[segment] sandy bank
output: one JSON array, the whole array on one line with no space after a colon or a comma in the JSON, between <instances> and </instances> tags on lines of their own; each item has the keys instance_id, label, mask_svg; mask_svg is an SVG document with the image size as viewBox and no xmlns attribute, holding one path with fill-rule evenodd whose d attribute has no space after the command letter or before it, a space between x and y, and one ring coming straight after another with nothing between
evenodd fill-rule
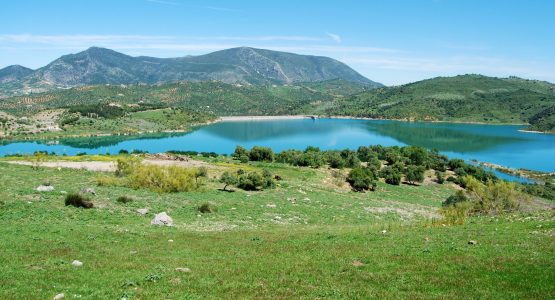
<instances>
[{"instance_id":1,"label":"sandy bank","mask_svg":"<svg viewBox=\"0 0 555 300\"><path fill-rule=\"evenodd\" d=\"M274 120L284 120L305 119L309 119L312 117L308 115L283 115L281 116L227 116L221 117L220 116L219 121L225 122L240 121L253 121Z\"/></svg>"}]
</instances>

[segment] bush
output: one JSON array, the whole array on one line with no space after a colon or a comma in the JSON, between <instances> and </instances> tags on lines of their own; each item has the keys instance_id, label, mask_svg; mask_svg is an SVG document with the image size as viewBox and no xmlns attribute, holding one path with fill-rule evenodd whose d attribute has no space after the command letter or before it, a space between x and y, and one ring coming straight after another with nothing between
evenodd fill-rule
<instances>
[{"instance_id":1,"label":"bush","mask_svg":"<svg viewBox=\"0 0 555 300\"><path fill-rule=\"evenodd\" d=\"M468 199L465 194L463 190L458 190L456 193L448 197L442 204L442 206L446 206L453 205L467 201L468 201Z\"/></svg>"},{"instance_id":2,"label":"bush","mask_svg":"<svg viewBox=\"0 0 555 300\"><path fill-rule=\"evenodd\" d=\"M226 191L227 186L232 185L236 185L238 182L238 177L232 174L228 171L225 171L220 177L219 181L224 184L223 190Z\"/></svg>"},{"instance_id":3,"label":"bush","mask_svg":"<svg viewBox=\"0 0 555 300\"><path fill-rule=\"evenodd\" d=\"M117 167L115 172L116 176L121 177L129 175L134 170L140 165L140 163L139 159L135 158L119 158L117 161Z\"/></svg>"},{"instance_id":4,"label":"bush","mask_svg":"<svg viewBox=\"0 0 555 300\"><path fill-rule=\"evenodd\" d=\"M344 168L346 164L346 163L342 156L337 152L330 152L327 156L327 161L329 164L331 168L340 169Z\"/></svg>"},{"instance_id":5,"label":"bush","mask_svg":"<svg viewBox=\"0 0 555 300\"><path fill-rule=\"evenodd\" d=\"M205 203L198 207L198 211L202 213L212 213L217 212L217 207L214 205L209 203Z\"/></svg>"},{"instance_id":6,"label":"bush","mask_svg":"<svg viewBox=\"0 0 555 300\"><path fill-rule=\"evenodd\" d=\"M267 147L263 147L255 146L250 150L249 154L249 158L251 161L255 161L272 162L273 160L273 152L271 148Z\"/></svg>"},{"instance_id":7,"label":"bush","mask_svg":"<svg viewBox=\"0 0 555 300\"><path fill-rule=\"evenodd\" d=\"M423 182L425 169L423 166L419 166L409 165L406 169L405 176L406 180L411 184L415 184L417 182Z\"/></svg>"},{"instance_id":8,"label":"bush","mask_svg":"<svg viewBox=\"0 0 555 300\"><path fill-rule=\"evenodd\" d=\"M79 193L70 193L72 194L68 194L65 198L65 205L68 206L72 205L71 206L84 208L86 209L93 208L93 204L88 197Z\"/></svg>"},{"instance_id":9,"label":"bush","mask_svg":"<svg viewBox=\"0 0 555 300\"><path fill-rule=\"evenodd\" d=\"M386 183L388 184L395 185L399 185L401 182L401 173L396 169L392 167L388 166L387 166L380 171L380 177L384 178Z\"/></svg>"},{"instance_id":10,"label":"bush","mask_svg":"<svg viewBox=\"0 0 555 300\"><path fill-rule=\"evenodd\" d=\"M122 155L126 155L129 154L129 151L124 149L120 149L118 153L118 154Z\"/></svg>"},{"instance_id":11,"label":"bush","mask_svg":"<svg viewBox=\"0 0 555 300\"><path fill-rule=\"evenodd\" d=\"M132 197L124 195L125 196L121 196L116 199L117 202L122 203L129 203L134 201L134 199Z\"/></svg>"},{"instance_id":12,"label":"bush","mask_svg":"<svg viewBox=\"0 0 555 300\"><path fill-rule=\"evenodd\" d=\"M264 170L262 175L257 172L253 172L240 174L238 179L237 186L238 187L244 190L252 191L265 189L266 188L271 188L275 187L275 183L270 172L266 170Z\"/></svg>"},{"instance_id":13,"label":"bush","mask_svg":"<svg viewBox=\"0 0 555 300\"><path fill-rule=\"evenodd\" d=\"M435 171L436 181L439 184L443 184L445 181L445 173L437 170Z\"/></svg>"},{"instance_id":14,"label":"bush","mask_svg":"<svg viewBox=\"0 0 555 300\"><path fill-rule=\"evenodd\" d=\"M146 188L158 192L186 192L196 190L199 186L196 180L197 169L189 168L183 168L175 166L167 166L167 167L151 165L142 165L129 175L129 186L133 188Z\"/></svg>"},{"instance_id":15,"label":"bush","mask_svg":"<svg viewBox=\"0 0 555 300\"><path fill-rule=\"evenodd\" d=\"M233 154L232 155L233 158L240 161L241 163L245 163L248 162L249 158L249 153L246 149L241 146L236 146L236 148Z\"/></svg>"},{"instance_id":16,"label":"bush","mask_svg":"<svg viewBox=\"0 0 555 300\"><path fill-rule=\"evenodd\" d=\"M347 177L347 181L355 191L374 190L376 185L375 179L376 179L373 173L370 169L366 168L357 167L357 168L352 169L349 173Z\"/></svg>"}]
</instances>

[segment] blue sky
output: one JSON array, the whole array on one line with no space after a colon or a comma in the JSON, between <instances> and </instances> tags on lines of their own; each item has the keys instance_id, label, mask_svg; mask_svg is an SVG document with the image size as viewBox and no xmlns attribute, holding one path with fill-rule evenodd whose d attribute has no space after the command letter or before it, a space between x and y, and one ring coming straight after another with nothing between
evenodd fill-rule
<instances>
[{"instance_id":1,"label":"blue sky","mask_svg":"<svg viewBox=\"0 0 555 300\"><path fill-rule=\"evenodd\" d=\"M328 56L343 61L368 78L390 85L401 84L432 77L471 73L499 76L512 75L555 82L555 0L512 1L508 0L392 0L292 1L152 0L3 0L0 7L0 68L14 63L37 69L64 54L79 52L93 45L110 48L131 55L147 55L161 57L171 57L202 54L221 49L239 46L248 46L307 54Z\"/></svg>"}]
</instances>

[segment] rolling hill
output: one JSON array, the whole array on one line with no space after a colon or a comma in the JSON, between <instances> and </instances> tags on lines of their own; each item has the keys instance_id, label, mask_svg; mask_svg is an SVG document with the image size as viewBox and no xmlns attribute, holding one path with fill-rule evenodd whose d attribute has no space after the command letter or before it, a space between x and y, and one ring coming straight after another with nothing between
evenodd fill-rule
<instances>
[{"instance_id":1,"label":"rolling hill","mask_svg":"<svg viewBox=\"0 0 555 300\"><path fill-rule=\"evenodd\" d=\"M523 79L514 77L506 78L498 78L479 75L462 75L451 77L440 77L394 87L386 87L363 92L338 100L335 107L329 109L327 113L331 115L344 115L375 118L417 120L454 121L496 123L508 123L531 124L547 120L552 112L549 108L555 106L555 85L547 82Z\"/></svg>"},{"instance_id":2,"label":"rolling hill","mask_svg":"<svg viewBox=\"0 0 555 300\"><path fill-rule=\"evenodd\" d=\"M383 86L366 78L341 62L327 57L303 55L246 47L232 48L198 56L188 56L176 58L133 57L105 48L92 47L84 51L74 54L65 55L43 67L33 71L19 66L11 66L0 70L0 92L4 97L29 92L46 91L54 88L104 84L125 84L144 83L151 84L170 83L180 81L201 81L214 80L231 83L263 85L274 84L289 84L301 82L313 82L337 79L364 84L373 87Z\"/></svg>"}]
</instances>

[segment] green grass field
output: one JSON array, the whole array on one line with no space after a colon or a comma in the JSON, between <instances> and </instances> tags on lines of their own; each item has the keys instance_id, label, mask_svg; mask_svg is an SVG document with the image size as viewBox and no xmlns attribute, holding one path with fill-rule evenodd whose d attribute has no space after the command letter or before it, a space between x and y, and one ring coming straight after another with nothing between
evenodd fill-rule
<instances>
[{"instance_id":1,"label":"green grass field","mask_svg":"<svg viewBox=\"0 0 555 300\"><path fill-rule=\"evenodd\" d=\"M98 173L84 170L37 168L0 163L0 250L0 297L4 299L50 299L63 292L67 299L160 299L259 298L356 299L383 298L442 299L446 298L547 299L555 297L555 215L551 210L496 217L472 217L463 225L443 226L437 211L444 199L456 190L451 184L426 183L420 186L379 184L376 192L356 193L334 184L329 170L292 167L279 164L237 165L221 159L209 159L209 179L199 192L160 194L143 190L95 185ZM230 193L217 190L223 187L215 178L223 169L241 168L251 170L266 168L283 178L275 189L253 192L238 190ZM87 210L64 206L65 192L74 192L87 187L95 188L97 195L91 197L96 208ZM174 227L161 227L150 225L153 214L166 211L174 220ZM217 206L218 212L201 214L196 208L207 202ZM47 181L56 188L51 192L38 192L33 189ZM122 195L134 197L134 202L123 204L115 200ZM149 208L150 212L144 217L135 212L139 208ZM71 265L72 260L82 261L84 265L78 268ZM190 272L177 272L175 268L190 268ZM477 245L468 245L469 240L477 240Z\"/></svg>"}]
</instances>

